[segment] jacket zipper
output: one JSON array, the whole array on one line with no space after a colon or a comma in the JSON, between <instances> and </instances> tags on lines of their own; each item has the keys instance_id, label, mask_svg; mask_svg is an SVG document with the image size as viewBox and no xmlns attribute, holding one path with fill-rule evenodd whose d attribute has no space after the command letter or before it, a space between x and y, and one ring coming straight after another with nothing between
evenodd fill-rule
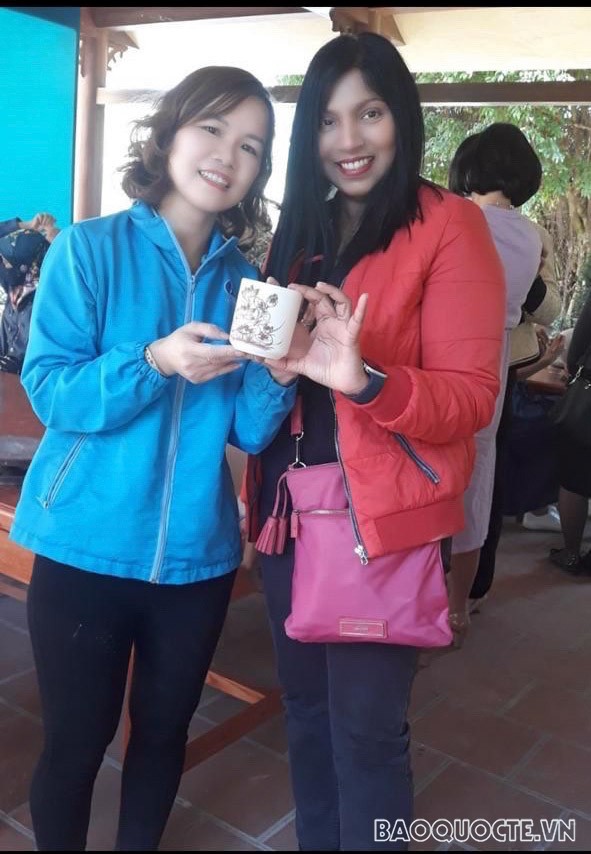
<instances>
[{"instance_id":1,"label":"jacket zipper","mask_svg":"<svg viewBox=\"0 0 591 854\"><path fill-rule=\"evenodd\" d=\"M349 506L348 510L351 520L355 539L357 544L354 550L358 557L362 565L367 565L369 561L367 551L362 540L354 510L349 486L342 460L338 439L338 426L336 412L336 407L332 390L329 392L334 414L335 425L334 434L334 438L338 461L343 475L344 484Z\"/></svg>"},{"instance_id":2,"label":"jacket zipper","mask_svg":"<svg viewBox=\"0 0 591 854\"><path fill-rule=\"evenodd\" d=\"M418 455L406 437L398 433L394 433L393 435L403 449L427 478L434 484L440 484L440 477L431 466Z\"/></svg>"},{"instance_id":3,"label":"jacket zipper","mask_svg":"<svg viewBox=\"0 0 591 854\"><path fill-rule=\"evenodd\" d=\"M186 382L185 378L177 377L170 436L167 454L167 458L159 527L155 556L150 575L149 581L154 584L159 582L167 540L172 492L172 484L176 461L179 439L181 414ZM193 312L193 300L197 277L203 265L201 264L193 276L180 246L173 231L164 220L185 268L187 280L187 295L186 299L184 323L190 322Z\"/></svg>"},{"instance_id":4,"label":"jacket zipper","mask_svg":"<svg viewBox=\"0 0 591 854\"><path fill-rule=\"evenodd\" d=\"M82 434L77 440L66 456L63 462L55 476L49 488L45 497L41 502L43 508L47 509L51 506L55 499L83 444L86 440L88 434Z\"/></svg>"},{"instance_id":5,"label":"jacket zipper","mask_svg":"<svg viewBox=\"0 0 591 854\"><path fill-rule=\"evenodd\" d=\"M167 538L172 490L173 471L174 473L180 428L180 417L185 385L185 380L179 377L176 386L171 429L167 457L165 479L161 508L161 516L155 557L149 580L156 584L159 580Z\"/></svg>"}]
</instances>

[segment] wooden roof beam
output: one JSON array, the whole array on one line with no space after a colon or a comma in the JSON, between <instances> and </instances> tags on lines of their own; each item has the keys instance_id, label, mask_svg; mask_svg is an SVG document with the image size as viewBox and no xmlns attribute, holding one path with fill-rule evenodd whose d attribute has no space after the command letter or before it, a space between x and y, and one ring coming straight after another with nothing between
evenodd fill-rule
<instances>
[{"instance_id":1,"label":"wooden roof beam","mask_svg":"<svg viewBox=\"0 0 591 854\"><path fill-rule=\"evenodd\" d=\"M422 106L504 106L509 104L542 105L556 106L565 105L591 105L591 80L589 81L483 83L428 83L418 84ZM276 86L269 89L276 102L295 103L299 94L300 86Z\"/></svg>"},{"instance_id":2,"label":"wooden roof beam","mask_svg":"<svg viewBox=\"0 0 591 854\"><path fill-rule=\"evenodd\" d=\"M195 20L218 19L241 17L275 15L307 12L303 7L91 7L94 22L97 28L125 28L145 24Z\"/></svg>"},{"instance_id":3,"label":"wooden roof beam","mask_svg":"<svg viewBox=\"0 0 591 854\"><path fill-rule=\"evenodd\" d=\"M468 83L428 83L418 84L422 106L504 106L510 104L561 106L570 105L591 105L591 80L583 81Z\"/></svg>"},{"instance_id":4,"label":"wooden roof beam","mask_svg":"<svg viewBox=\"0 0 591 854\"><path fill-rule=\"evenodd\" d=\"M514 83L430 83L418 84L422 106L481 106L517 104L558 106L563 105L591 105L591 81L581 81ZM163 94L163 90L147 89L119 90L99 88L97 94L97 104L118 104L136 101L152 103ZM301 86L276 86L268 88L274 100L280 103L297 103Z\"/></svg>"}]
</instances>

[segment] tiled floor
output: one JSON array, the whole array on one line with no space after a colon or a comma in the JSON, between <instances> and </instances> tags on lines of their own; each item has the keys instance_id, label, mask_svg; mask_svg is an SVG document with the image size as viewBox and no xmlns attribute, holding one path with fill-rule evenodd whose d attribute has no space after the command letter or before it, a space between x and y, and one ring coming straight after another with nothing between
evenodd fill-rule
<instances>
[{"instance_id":1,"label":"tiled floor","mask_svg":"<svg viewBox=\"0 0 591 854\"><path fill-rule=\"evenodd\" d=\"M426 819L531 819L530 832L540 835L543 820L576 819L576 842L441 843L438 850L588 850L591 840L591 579L574 579L555 568L544 559L550 546L560 544L558 535L526 531L508 519L500 548L497 578L490 598L476 617L464 649L424 656L413 690L411 713L417 816ZM185 774L161 845L162 850L296 850L284 728L279 716ZM41 741L38 699L22 602L0 597L0 851L34 850L27 796L30 772ZM216 658L216 669L270 687L275 684L273 661L262 598L256 593L233 603ZM112 850L120 774L121 736L119 732L99 773L93 808L88 850ZM193 722L196 734L226 718L240 703L208 688ZM411 843L411 850L434 849L432 841Z\"/></svg>"}]
</instances>

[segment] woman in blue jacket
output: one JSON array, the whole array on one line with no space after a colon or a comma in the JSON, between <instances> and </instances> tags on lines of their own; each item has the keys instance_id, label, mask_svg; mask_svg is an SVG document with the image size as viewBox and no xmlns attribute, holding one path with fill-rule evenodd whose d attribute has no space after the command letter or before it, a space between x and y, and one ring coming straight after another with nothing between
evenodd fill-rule
<instances>
[{"instance_id":1,"label":"woman in blue jacket","mask_svg":"<svg viewBox=\"0 0 591 854\"><path fill-rule=\"evenodd\" d=\"M226 443L255 454L270 442L294 400L289 376L245 360L226 341L241 276L257 277L236 246L239 239L253 234L266 217L262 194L269 174L274 115L267 93L256 78L239 68L211 67L194 72L164 96L154 114L138 125L122 185L135 204L127 211L75 224L59 233L45 259L35 304L22 381L35 412L47 429L25 479L11 537L36 553L27 608L41 697L46 742L33 777L30 802L38 850L85 850L94 779L119 722L132 646L135 657L130 703L131 736L123 768L117 850L156 850L182 774L187 733L222 626L241 553L236 501L225 455Z\"/></svg>"}]
</instances>

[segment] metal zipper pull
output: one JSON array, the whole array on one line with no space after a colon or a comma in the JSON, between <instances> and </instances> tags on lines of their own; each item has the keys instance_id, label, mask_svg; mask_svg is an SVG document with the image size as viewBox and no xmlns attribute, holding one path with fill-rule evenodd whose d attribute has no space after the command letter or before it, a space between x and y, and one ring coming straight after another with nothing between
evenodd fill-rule
<instances>
[{"instance_id":1,"label":"metal zipper pull","mask_svg":"<svg viewBox=\"0 0 591 854\"><path fill-rule=\"evenodd\" d=\"M367 553L364 547L360 543L355 547L354 551L357 555L362 565L367 565L369 561Z\"/></svg>"}]
</instances>

